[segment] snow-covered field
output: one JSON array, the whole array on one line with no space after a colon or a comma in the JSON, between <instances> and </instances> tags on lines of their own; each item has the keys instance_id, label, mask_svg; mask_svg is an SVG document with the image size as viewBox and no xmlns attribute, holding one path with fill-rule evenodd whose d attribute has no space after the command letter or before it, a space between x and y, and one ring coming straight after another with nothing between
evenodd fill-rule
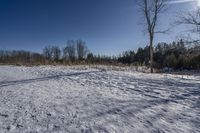
<instances>
[{"instance_id":1,"label":"snow-covered field","mask_svg":"<svg viewBox=\"0 0 200 133\"><path fill-rule=\"evenodd\" d=\"M26 67L4 66L0 66L0 133L68 133L66 132L75 133L136 133L162 133L166 132L173 133L200 133L200 76L187 76L160 74L148 74L136 72L89 69L85 67L43 66L37 67Z\"/></svg>"}]
</instances>

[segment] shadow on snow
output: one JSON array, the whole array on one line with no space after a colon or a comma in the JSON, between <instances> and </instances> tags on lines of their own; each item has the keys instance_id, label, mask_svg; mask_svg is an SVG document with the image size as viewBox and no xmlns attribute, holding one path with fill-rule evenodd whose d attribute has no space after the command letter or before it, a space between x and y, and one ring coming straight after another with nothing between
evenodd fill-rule
<instances>
[{"instance_id":1,"label":"shadow on snow","mask_svg":"<svg viewBox=\"0 0 200 133\"><path fill-rule=\"evenodd\" d=\"M28 79L20 80L10 81L6 81L0 82L0 87L5 87L13 85L26 84L36 82L45 81L53 79L58 79L63 77L78 76L84 74L86 74L98 72L99 71L92 71L88 72L84 72L72 73L60 75L56 75L50 76L39 78Z\"/></svg>"}]
</instances>

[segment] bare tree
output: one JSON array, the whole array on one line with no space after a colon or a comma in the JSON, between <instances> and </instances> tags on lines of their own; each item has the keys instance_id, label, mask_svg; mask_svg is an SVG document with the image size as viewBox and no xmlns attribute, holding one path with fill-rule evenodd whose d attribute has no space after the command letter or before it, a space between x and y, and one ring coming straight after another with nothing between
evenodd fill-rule
<instances>
[{"instance_id":1,"label":"bare tree","mask_svg":"<svg viewBox=\"0 0 200 133\"><path fill-rule=\"evenodd\" d=\"M51 49L51 56L52 60L57 61L60 59L61 51L59 47L57 46L52 46Z\"/></svg>"},{"instance_id":2,"label":"bare tree","mask_svg":"<svg viewBox=\"0 0 200 133\"><path fill-rule=\"evenodd\" d=\"M61 51L59 47L57 46L46 46L43 50L43 54L46 59L49 60L54 61L58 61L59 60L61 55Z\"/></svg>"},{"instance_id":3,"label":"bare tree","mask_svg":"<svg viewBox=\"0 0 200 133\"><path fill-rule=\"evenodd\" d=\"M196 33L194 34L200 35L200 8L195 9L197 10L186 12L188 13L180 14L179 13L177 20L175 20L175 25L184 25L188 27L189 28L189 32L192 33ZM199 44L200 40L198 39L190 39L192 38L186 40L187 43L192 44L190 43ZM187 41L187 40L189 40L191 41Z\"/></svg>"},{"instance_id":4,"label":"bare tree","mask_svg":"<svg viewBox=\"0 0 200 133\"><path fill-rule=\"evenodd\" d=\"M148 32L150 49L150 63L151 73L153 73L153 45L155 34L156 33L162 33L165 31L156 31L158 19L159 19L159 15L165 11L165 7L167 3L165 2L168 0L138 0L138 4L145 20L145 24L147 32Z\"/></svg>"},{"instance_id":5,"label":"bare tree","mask_svg":"<svg viewBox=\"0 0 200 133\"><path fill-rule=\"evenodd\" d=\"M187 13L184 15L179 15L178 20L175 21L176 24L182 24L186 25L191 26L192 29L191 30L192 32L196 32L200 33L200 8L196 9L198 10L192 11L191 11Z\"/></svg>"},{"instance_id":6,"label":"bare tree","mask_svg":"<svg viewBox=\"0 0 200 133\"><path fill-rule=\"evenodd\" d=\"M51 48L52 50L51 46L46 46L43 50L43 54L45 58L50 60L51 58Z\"/></svg>"},{"instance_id":7,"label":"bare tree","mask_svg":"<svg viewBox=\"0 0 200 133\"><path fill-rule=\"evenodd\" d=\"M73 40L71 40L67 42L67 46L63 48L63 55L66 61L67 60L74 61L76 57L76 56L75 41Z\"/></svg>"},{"instance_id":8,"label":"bare tree","mask_svg":"<svg viewBox=\"0 0 200 133\"><path fill-rule=\"evenodd\" d=\"M88 50L86 46L84 41L81 40L77 40L76 44L77 48L77 55L79 60L83 60L86 56Z\"/></svg>"}]
</instances>

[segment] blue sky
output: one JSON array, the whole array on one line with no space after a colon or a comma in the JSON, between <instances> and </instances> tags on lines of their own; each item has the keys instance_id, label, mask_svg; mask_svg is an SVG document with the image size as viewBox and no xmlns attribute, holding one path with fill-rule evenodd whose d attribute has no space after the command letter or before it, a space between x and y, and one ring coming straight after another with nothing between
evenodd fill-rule
<instances>
[{"instance_id":1,"label":"blue sky","mask_svg":"<svg viewBox=\"0 0 200 133\"><path fill-rule=\"evenodd\" d=\"M143 32L144 27L139 23L142 19L137 6L134 0L0 0L0 49L4 49L13 50L13 49L20 50L22 49L37 52L42 52L43 47L47 45L58 45L62 48L66 44L67 40L76 39L81 39L85 41L89 49L96 54L116 55L126 50L135 50L139 47L147 46L148 38ZM170 6L168 11L162 16L159 25L162 28L167 28L174 17L178 12L190 10L194 8L196 3L192 0L175 0ZM165 35L157 35L155 42L168 42L173 41L183 28L177 27L169 34Z\"/></svg>"}]
</instances>

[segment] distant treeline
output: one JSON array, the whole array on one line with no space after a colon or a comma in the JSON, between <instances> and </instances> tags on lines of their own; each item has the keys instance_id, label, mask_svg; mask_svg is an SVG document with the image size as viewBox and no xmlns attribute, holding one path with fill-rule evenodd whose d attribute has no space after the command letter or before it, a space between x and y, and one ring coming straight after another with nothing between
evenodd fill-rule
<instances>
[{"instance_id":1,"label":"distant treeline","mask_svg":"<svg viewBox=\"0 0 200 133\"><path fill-rule=\"evenodd\" d=\"M45 62L43 55L38 53L35 53L27 51L22 51L24 50L18 51L14 51L0 50L0 64L4 64L19 65L37 65L44 64Z\"/></svg>"},{"instance_id":2,"label":"distant treeline","mask_svg":"<svg viewBox=\"0 0 200 133\"><path fill-rule=\"evenodd\" d=\"M190 42L187 43L182 40L178 40L180 41L169 43L158 43L156 47L154 49L154 68L160 69L164 68L179 69L200 69L200 46L198 45L191 44ZM127 51L123 53L119 58L118 56L118 62L125 64L142 65L149 66L149 60L150 55L149 51L149 46L144 47L146 48L140 48L136 51L138 52L131 51Z\"/></svg>"},{"instance_id":3,"label":"distant treeline","mask_svg":"<svg viewBox=\"0 0 200 133\"><path fill-rule=\"evenodd\" d=\"M126 51L118 56L105 56L95 55L91 52L89 50L86 45L84 41L80 40L71 40L67 42L66 47L61 48L57 46L46 46L43 50L42 54L25 51L12 51L0 50L0 64L27 65L35 65L58 64L62 64L66 65L71 64L90 64L123 65L149 66L149 45L143 48L139 48L136 52L134 51ZM181 69L200 69L200 46L196 45L192 46L186 43L182 40L171 43L159 43L154 49L154 68L160 69L164 68Z\"/></svg>"},{"instance_id":4,"label":"distant treeline","mask_svg":"<svg viewBox=\"0 0 200 133\"><path fill-rule=\"evenodd\" d=\"M21 50L17 51L15 50L11 51L5 50L0 50L0 64L4 64L21 65L46 65L50 64L52 65L61 64L65 65L80 64L113 64L117 62L117 58L112 58L108 56L105 56L95 55L89 51L84 41L80 40L68 40L67 43L65 47L61 48L58 46L49 46L51 45L44 47L44 48L42 53L37 53Z\"/></svg>"}]
</instances>

